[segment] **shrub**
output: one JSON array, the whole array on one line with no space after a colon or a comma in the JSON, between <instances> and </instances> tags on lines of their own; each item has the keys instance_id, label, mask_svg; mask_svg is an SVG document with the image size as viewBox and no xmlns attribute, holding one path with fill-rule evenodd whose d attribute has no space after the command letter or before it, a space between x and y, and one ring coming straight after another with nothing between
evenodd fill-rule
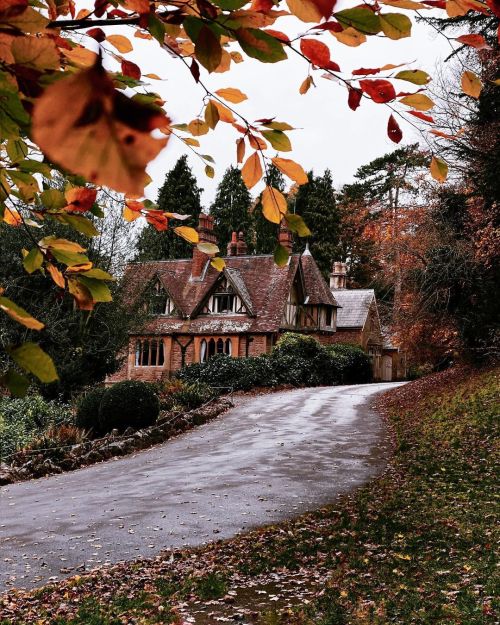
<instances>
[{"instance_id":1,"label":"shrub","mask_svg":"<svg viewBox=\"0 0 500 625\"><path fill-rule=\"evenodd\" d=\"M0 398L0 454L5 457L30 444L31 441L37 438L47 430L53 427L73 423L73 416L70 406L56 401L47 401L39 395L29 395L20 399Z\"/></svg>"},{"instance_id":2,"label":"shrub","mask_svg":"<svg viewBox=\"0 0 500 625\"><path fill-rule=\"evenodd\" d=\"M170 410L175 406L189 410L191 410L200 406L215 396L216 392L208 385L200 382L194 382L190 383L177 379L172 379L166 383L160 391L159 395L160 399L160 406L162 410Z\"/></svg>"},{"instance_id":3,"label":"shrub","mask_svg":"<svg viewBox=\"0 0 500 625\"><path fill-rule=\"evenodd\" d=\"M138 429L150 426L156 421L160 410L159 400L151 385L138 381L125 381L118 383L107 389L101 400L99 410L99 424L101 432L108 432L116 428L121 430L131 427Z\"/></svg>"},{"instance_id":4,"label":"shrub","mask_svg":"<svg viewBox=\"0 0 500 625\"><path fill-rule=\"evenodd\" d=\"M372 369L370 360L368 356L360 347L353 345L339 343L333 345L327 346L326 349L330 357L332 370L337 370L339 375L339 381L344 384L354 384L370 382L372 377Z\"/></svg>"},{"instance_id":5,"label":"shrub","mask_svg":"<svg viewBox=\"0 0 500 625\"><path fill-rule=\"evenodd\" d=\"M91 432L95 434L99 433L99 408L103 397L107 390L105 387L98 387L90 390L79 398L77 404L77 408L75 422L78 427Z\"/></svg>"},{"instance_id":6,"label":"shrub","mask_svg":"<svg viewBox=\"0 0 500 625\"><path fill-rule=\"evenodd\" d=\"M85 440L86 436L84 431L73 425L60 425L48 429L39 437L34 439L22 449L32 451L52 449L50 453L44 456L48 458L63 458L65 454L62 448L81 443Z\"/></svg>"},{"instance_id":7,"label":"shrub","mask_svg":"<svg viewBox=\"0 0 500 625\"><path fill-rule=\"evenodd\" d=\"M280 382L292 384L298 386L315 386L335 383L339 380L331 366L331 360L327 351L314 337L293 333L285 333L278 341L271 355L274 370Z\"/></svg>"}]
</instances>

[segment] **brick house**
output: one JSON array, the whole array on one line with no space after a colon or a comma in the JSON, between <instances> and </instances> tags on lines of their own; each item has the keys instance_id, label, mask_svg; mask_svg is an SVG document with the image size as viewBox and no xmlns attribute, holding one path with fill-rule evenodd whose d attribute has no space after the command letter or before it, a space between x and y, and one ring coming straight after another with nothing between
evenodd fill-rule
<instances>
[{"instance_id":1,"label":"brick house","mask_svg":"<svg viewBox=\"0 0 500 625\"><path fill-rule=\"evenodd\" d=\"M346 284L346 264L341 262L334 262L330 276L330 288L339 306L337 318L337 331L334 338L335 342L348 343L359 345L369 356L372 364L373 381L389 381L403 379L406 375L406 363L404 354L392 343L388 332L382 329L380 321L375 293L373 289L347 289Z\"/></svg>"},{"instance_id":2,"label":"brick house","mask_svg":"<svg viewBox=\"0 0 500 625\"><path fill-rule=\"evenodd\" d=\"M211 266L209 257L195 247L190 259L141 262L129 264L124 275L125 285L131 298L142 296L150 318L139 335L131 335L127 354L122 369L108 378L107 384L130 378L151 381L164 378L185 365L205 361L217 354L226 354L233 357L255 356L269 351L284 331L296 331L312 335L323 343L332 343L335 339L338 304L309 251L302 254L292 254L292 234L282 227L279 234L280 243L290 251L289 263L281 268L276 265L272 255L248 255L242 232L238 237L234 232L225 257L226 268L220 272ZM216 243L212 216L201 213L198 230L200 242Z\"/></svg>"}]
</instances>

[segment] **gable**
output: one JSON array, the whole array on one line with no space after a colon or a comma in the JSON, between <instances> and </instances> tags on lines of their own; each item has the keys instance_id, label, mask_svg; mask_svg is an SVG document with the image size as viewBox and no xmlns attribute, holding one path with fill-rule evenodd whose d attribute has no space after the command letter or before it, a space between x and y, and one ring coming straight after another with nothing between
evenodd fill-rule
<instances>
[{"instance_id":1,"label":"gable","mask_svg":"<svg viewBox=\"0 0 500 625\"><path fill-rule=\"evenodd\" d=\"M237 283L230 271L224 270L221 274L204 300L193 312L193 318L198 314L204 315L221 314L251 314L251 309L248 305L249 296L247 291L243 292L241 280Z\"/></svg>"}]
</instances>

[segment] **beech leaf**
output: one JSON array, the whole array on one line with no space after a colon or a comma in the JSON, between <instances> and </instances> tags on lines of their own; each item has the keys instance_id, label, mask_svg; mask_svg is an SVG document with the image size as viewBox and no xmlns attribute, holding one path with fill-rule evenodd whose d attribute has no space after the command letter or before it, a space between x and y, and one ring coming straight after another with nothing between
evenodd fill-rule
<instances>
[{"instance_id":1,"label":"beech leaf","mask_svg":"<svg viewBox=\"0 0 500 625\"><path fill-rule=\"evenodd\" d=\"M250 189L261 179L262 175L262 168L258 152L254 152L246 161L241 170L241 175L244 182L246 186Z\"/></svg>"},{"instance_id":2,"label":"beech leaf","mask_svg":"<svg viewBox=\"0 0 500 625\"><path fill-rule=\"evenodd\" d=\"M270 222L278 224L281 222L283 214L287 213L287 204L286 199L280 191L268 185L267 185L262 194L262 211L265 218Z\"/></svg>"},{"instance_id":3,"label":"beech leaf","mask_svg":"<svg viewBox=\"0 0 500 625\"><path fill-rule=\"evenodd\" d=\"M28 341L17 348L8 350L11 357L21 368L33 374L43 383L49 383L57 380L58 376L53 362L49 355L44 352L37 344Z\"/></svg>"}]
</instances>

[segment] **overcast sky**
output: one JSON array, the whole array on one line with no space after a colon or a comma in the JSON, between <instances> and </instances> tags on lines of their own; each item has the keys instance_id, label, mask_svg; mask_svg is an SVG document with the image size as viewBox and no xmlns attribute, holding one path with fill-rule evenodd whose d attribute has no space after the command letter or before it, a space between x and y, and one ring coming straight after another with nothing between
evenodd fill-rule
<instances>
[{"instance_id":1,"label":"overcast sky","mask_svg":"<svg viewBox=\"0 0 500 625\"><path fill-rule=\"evenodd\" d=\"M250 99L235 106L249 120L273 116L298 128L289 134L294 151L282 155L300 162L306 170L313 169L317 174L329 167L337 187L351 180L358 166L396 148L386 135L387 120L390 112L385 106L364 100L355 113L347 107L347 91L344 87L321 77L321 70L313 73L317 86L304 95L298 94L299 86L307 74L307 62L289 53L290 60L274 64L264 64L245 57L244 63L232 64L230 72L209 75L202 67L202 78L210 89L225 87L240 88ZM369 37L367 42L357 48L351 48L339 43L327 32L322 39L331 48L331 56L345 72L361 67L378 67L388 63L409 63L410 68L423 69L431 73L450 51L449 43L428 26L414 24L412 37L393 42L383 37ZM143 74L156 73L164 80L151 80L153 89L166 100L165 109L175 123L188 122L201 113L203 92L180 61L172 58L154 41L144 41L130 36L132 31L123 29L134 45L134 51L124 57L139 63ZM153 181L147 188L147 197L154 200L167 172L182 154L188 153L190 165L204 191L202 201L208 207L225 169L236 162L235 141L239 134L227 124L219 123L215 131L199 138L202 152L215 158L216 175L213 181L205 176L203 163L183 144L173 136L167 147L148 168ZM290 34L304 32L308 27L291 17L282 18L274 27ZM403 143L415 142L420 137L412 127L402 122ZM399 89L413 91L414 84L399 82Z\"/></svg>"}]
</instances>

